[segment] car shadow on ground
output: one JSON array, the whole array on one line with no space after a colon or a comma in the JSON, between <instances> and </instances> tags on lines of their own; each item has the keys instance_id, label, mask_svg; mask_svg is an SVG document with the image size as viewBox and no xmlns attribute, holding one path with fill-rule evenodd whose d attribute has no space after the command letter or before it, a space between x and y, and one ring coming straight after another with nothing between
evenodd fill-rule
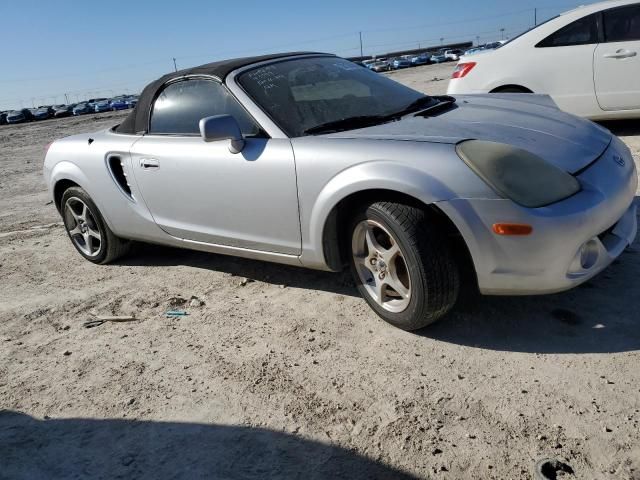
<instances>
[{"instance_id":1,"label":"car shadow on ground","mask_svg":"<svg viewBox=\"0 0 640 480\"><path fill-rule=\"evenodd\" d=\"M471 295L469 299L457 307L446 319L418 332L422 336L441 341L491 350L534 353L583 354L640 351L640 285L636 282L640 264L640 251L633 246L606 270L588 282L570 291L552 295L519 297L515 296L506 297Z\"/></svg>"},{"instance_id":2,"label":"car shadow on ground","mask_svg":"<svg viewBox=\"0 0 640 480\"><path fill-rule=\"evenodd\" d=\"M206 269L266 283L290 287L324 291L349 296L359 296L348 270L337 273L312 270L298 267L211 253L140 243L135 243L132 252L124 258L117 261L114 265L133 266L171 266L182 265L200 269Z\"/></svg>"},{"instance_id":3,"label":"car shadow on ground","mask_svg":"<svg viewBox=\"0 0 640 480\"><path fill-rule=\"evenodd\" d=\"M494 350L533 353L614 353L640 350L640 283L635 281L640 270L640 248L635 246L630 248L606 270L587 283L570 291L553 295L523 297L519 296L505 297L483 296L471 291L451 313L435 324L415 333L420 336L450 343ZM117 263L121 265L138 266L161 266L182 265L226 273L272 284L359 297L348 270L338 273L323 272L247 259L147 244L137 244L132 254Z\"/></svg>"},{"instance_id":4,"label":"car shadow on ground","mask_svg":"<svg viewBox=\"0 0 640 480\"><path fill-rule=\"evenodd\" d=\"M636 136L640 135L640 122L636 119L631 120L616 120L604 121L596 122L609 130L615 135L620 136Z\"/></svg>"},{"instance_id":5,"label":"car shadow on ground","mask_svg":"<svg viewBox=\"0 0 640 480\"><path fill-rule=\"evenodd\" d=\"M399 480L416 478L398 470L339 447L304 439L298 436L265 429L211 424L177 423L112 419L84 419L80 418L39 420L19 412L5 410L0 412L0 453L2 469L0 478L31 479L37 478L60 479L80 478L193 479L334 479L338 478Z\"/></svg>"}]
</instances>

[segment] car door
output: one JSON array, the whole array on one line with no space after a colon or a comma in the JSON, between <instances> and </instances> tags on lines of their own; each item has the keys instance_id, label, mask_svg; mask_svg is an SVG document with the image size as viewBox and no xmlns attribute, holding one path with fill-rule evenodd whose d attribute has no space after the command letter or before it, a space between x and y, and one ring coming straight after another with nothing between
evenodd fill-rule
<instances>
[{"instance_id":1,"label":"car door","mask_svg":"<svg viewBox=\"0 0 640 480\"><path fill-rule=\"evenodd\" d=\"M535 49L525 60L527 64L524 68L532 78L537 79L542 88L536 89L535 93L550 94L560 109L580 115L584 115L600 110L596 100L593 78L593 57L599 41L599 13L580 18L564 26L538 43Z\"/></svg>"},{"instance_id":2,"label":"car door","mask_svg":"<svg viewBox=\"0 0 640 480\"><path fill-rule=\"evenodd\" d=\"M597 99L601 108L608 111L640 109L640 3L607 10L603 12L604 42L597 47L594 58L594 79Z\"/></svg>"},{"instance_id":3,"label":"car door","mask_svg":"<svg viewBox=\"0 0 640 480\"><path fill-rule=\"evenodd\" d=\"M270 139L224 85L209 78L195 77L172 82L166 85L154 102L150 117L149 133L145 135L132 146L131 153L136 180L145 202L158 226L174 237L205 243L287 254L300 254L301 246L297 191L293 151L289 139ZM229 140L204 142L200 136L198 123L201 118L220 114L230 114L238 121L246 141L244 149L235 155L229 151Z\"/></svg>"}]
</instances>

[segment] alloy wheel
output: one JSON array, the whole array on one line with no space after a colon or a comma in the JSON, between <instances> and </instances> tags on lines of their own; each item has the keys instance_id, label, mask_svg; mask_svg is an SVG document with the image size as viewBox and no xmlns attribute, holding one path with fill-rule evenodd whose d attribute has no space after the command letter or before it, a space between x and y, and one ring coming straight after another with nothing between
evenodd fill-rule
<instances>
[{"instance_id":1,"label":"alloy wheel","mask_svg":"<svg viewBox=\"0 0 640 480\"><path fill-rule=\"evenodd\" d=\"M102 237L97 223L93 214L88 206L78 197L71 197L67 199L64 208L64 220L65 226L71 239L77 248L88 257L94 257L99 254L102 244Z\"/></svg>"},{"instance_id":2,"label":"alloy wheel","mask_svg":"<svg viewBox=\"0 0 640 480\"><path fill-rule=\"evenodd\" d=\"M352 238L352 253L355 267L362 284L367 292L376 303L386 310L393 313L400 313L408 307L411 299L411 282L405 257L397 241L389 231L379 223L372 220L364 220L356 225Z\"/></svg>"}]
</instances>

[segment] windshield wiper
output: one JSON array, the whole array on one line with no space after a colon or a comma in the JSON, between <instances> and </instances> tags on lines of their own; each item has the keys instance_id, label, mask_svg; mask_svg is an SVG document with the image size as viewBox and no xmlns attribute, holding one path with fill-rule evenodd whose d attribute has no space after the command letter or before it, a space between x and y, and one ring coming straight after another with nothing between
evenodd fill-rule
<instances>
[{"instance_id":1,"label":"windshield wiper","mask_svg":"<svg viewBox=\"0 0 640 480\"><path fill-rule=\"evenodd\" d=\"M307 134L330 133L372 126L391 121L398 120L403 116L414 112L418 115L426 115L445 108L456 102L455 98L448 96L434 97L424 96L417 99L398 112L386 115L370 115L349 117L325 123L306 129L303 133Z\"/></svg>"},{"instance_id":2,"label":"windshield wiper","mask_svg":"<svg viewBox=\"0 0 640 480\"><path fill-rule=\"evenodd\" d=\"M364 116L359 116L349 117L325 123L307 129L303 132L306 134L329 133L377 125L383 122L390 120L389 116L375 115L366 115Z\"/></svg>"},{"instance_id":3,"label":"windshield wiper","mask_svg":"<svg viewBox=\"0 0 640 480\"><path fill-rule=\"evenodd\" d=\"M436 103L423 109L419 109L415 116L423 116L432 115L438 112L443 111L455 104L456 99L450 96L442 96L438 97L431 97L436 100Z\"/></svg>"},{"instance_id":4,"label":"windshield wiper","mask_svg":"<svg viewBox=\"0 0 640 480\"><path fill-rule=\"evenodd\" d=\"M416 111L421 110L425 107L434 102L434 98L429 96L424 96L417 99L405 107L401 110L395 113L394 115L399 116L405 115Z\"/></svg>"},{"instance_id":5,"label":"windshield wiper","mask_svg":"<svg viewBox=\"0 0 640 480\"><path fill-rule=\"evenodd\" d=\"M405 115L416 112L416 115L422 115L443 109L455 103L456 99L447 95L443 96L424 96L417 99L398 112L387 116L390 118L399 118Z\"/></svg>"}]
</instances>

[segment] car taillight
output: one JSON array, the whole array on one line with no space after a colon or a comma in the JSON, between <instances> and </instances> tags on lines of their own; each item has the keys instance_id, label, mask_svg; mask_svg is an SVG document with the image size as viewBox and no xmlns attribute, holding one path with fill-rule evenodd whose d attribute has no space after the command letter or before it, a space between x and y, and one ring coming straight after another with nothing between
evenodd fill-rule
<instances>
[{"instance_id":1,"label":"car taillight","mask_svg":"<svg viewBox=\"0 0 640 480\"><path fill-rule=\"evenodd\" d=\"M466 76L476 65L476 62L468 62L466 63L459 63L456 67L452 75L452 79L462 78Z\"/></svg>"}]
</instances>

